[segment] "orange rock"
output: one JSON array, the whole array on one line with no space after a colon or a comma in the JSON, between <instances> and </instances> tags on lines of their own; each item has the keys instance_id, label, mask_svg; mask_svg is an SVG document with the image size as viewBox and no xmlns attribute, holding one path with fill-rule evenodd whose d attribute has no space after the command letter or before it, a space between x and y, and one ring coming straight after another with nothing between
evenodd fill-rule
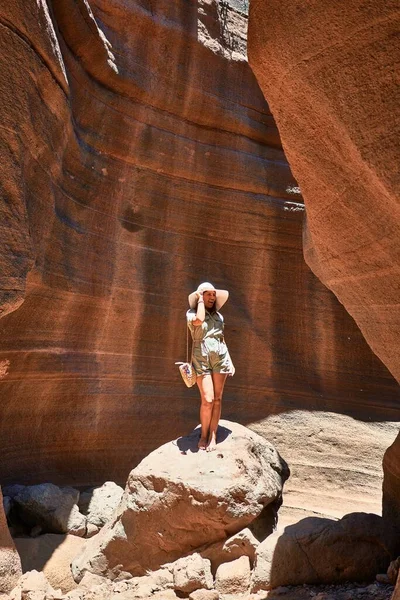
<instances>
[{"instance_id":1,"label":"orange rock","mask_svg":"<svg viewBox=\"0 0 400 600\"><path fill-rule=\"evenodd\" d=\"M22 575L21 561L10 534L3 508L3 497L0 487L0 593L9 593L14 587L19 579Z\"/></svg>"},{"instance_id":2,"label":"orange rock","mask_svg":"<svg viewBox=\"0 0 400 600\"><path fill-rule=\"evenodd\" d=\"M99 484L110 478L123 484L130 470L154 448L192 429L198 418L197 392L183 388L173 363L184 355L186 296L205 278L232 293L225 310L227 339L238 372L226 387L224 407L232 419L261 426L272 415L301 410L340 412L369 421L398 420L398 386L366 344L356 325L330 291L321 284L304 263L302 252L303 200L290 170L270 110L244 57L246 18L228 8L223 15L215 2L164 0L150 3L107 0L53 2L51 17L44 2L18 0L3 3L1 32L0 83L3 145L0 150L0 169L5 188L1 218L0 270L5 312L26 298L25 303L0 321L0 435L6 459L0 464L0 480L28 483ZM358 472L346 455L349 471ZM374 491L382 485L376 475Z\"/></svg>"},{"instance_id":3,"label":"orange rock","mask_svg":"<svg viewBox=\"0 0 400 600\"><path fill-rule=\"evenodd\" d=\"M400 156L398 91L394 65L400 58L400 49L395 36L399 23L397 1L367 3L362 0L355 0L344 10L337 3L313 1L305 10L301 2L257 0L251 3L249 27L249 60L276 120L291 167L298 180L305 200L307 219L304 237L306 260L316 274L336 295L356 321L370 346L400 382L400 312L398 308L400 281L400 219L398 169Z\"/></svg>"}]
</instances>

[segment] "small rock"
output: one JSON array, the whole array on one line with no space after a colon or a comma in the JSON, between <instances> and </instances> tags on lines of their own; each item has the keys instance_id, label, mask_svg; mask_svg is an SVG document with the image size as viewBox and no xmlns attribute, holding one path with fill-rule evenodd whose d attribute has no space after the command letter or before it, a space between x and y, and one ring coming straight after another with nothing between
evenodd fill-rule
<instances>
[{"instance_id":1,"label":"small rock","mask_svg":"<svg viewBox=\"0 0 400 600\"><path fill-rule=\"evenodd\" d=\"M33 570L24 574L19 580L17 585L10 594L11 600L58 600L62 598L62 594L61 590L54 590L43 573Z\"/></svg>"},{"instance_id":2,"label":"small rock","mask_svg":"<svg viewBox=\"0 0 400 600\"><path fill-rule=\"evenodd\" d=\"M111 584L110 580L105 579L105 578L95 574L88 572L86 572L81 581L78 588L90 590L93 587L105 584Z\"/></svg>"},{"instance_id":3,"label":"small rock","mask_svg":"<svg viewBox=\"0 0 400 600\"><path fill-rule=\"evenodd\" d=\"M148 576L155 590L163 590L174 587L174 577L172 569L165 568L161 568L156 571L151 572Z\"/></svg>"},{"instance_id":4,"label":"small rock","mask_svg":"<svg viewBox=\"0 0 400 600\"><path fill-rule=\"evenodd\" d=\"M243 556L231 562L221 564L217 569L215 587L222 594L239 594L248 591L250 584L250 562L248 556Z\"/></svg>"},{"instance_id":5,"label":"small rock","mask_svg":"<svg viewBox=\"0 0 400 600\"><path fill-rule=\"evenodd\" d=\"M174 588L179 591L189 594L197 589L202 588L211 589L213 586L213 578L211 572L211 565L209 560L203 558L198 554L196 553L189 556L179 559L173 563L173 568Z\"/></svg>"},{"instance_id":6,"label":"small rock","mask_svg":"<svg viewBox=\"0 0 400 600\"><path fill-rule=\"evenodd\" d=\"M132 575L128 572L124 571L121 571L119 574L113 581L116 585L117 583L122 584L127 584L129 580L131 580L133 579Z\"/></svg>"},{"instance_id":7,"label":"small rock","mask_svg":"<svg viewBox=\"0 0 400 600\"><path fill-rule=\"evenodd\" d=\"M274 593L278 595L285 594L289 591L289 588L284 586L280 586L274 589Z\"/></svg>"},{"instance_id":8,"label":"small rock","mask_svg":"<svg viewBox=\"0 0 400 600\"><path fill-rule=\"evenodd\" d=\"M86 533L85 537L88 538L90 538L97 534L100 530L97 526L89 522L87 522Z\"/></svg>"},{"instance_id":9,"label":"small rock","mask_svg":"<svg viewBox=\"0 0 400 600\"><path fill-rule=\"evenodd\" d=\"M249 528L246 528L227 539L207 546L198 550L199 553L205 558L209 559L211 562L212 571L215 572L220 564L234 560L242 556L249 556L251 566L254 563L255 553L259 543L258 541Z\"/></svg>"},{"instance_id":10,"label":"small rock","mask_svg":"<svg viewBox=\"0 0 400 600\"><path fill-rule=\"evenodd\" d=\"M67 521L67 532L73 535L80 537L85 537L87 530L87 518L80 513L77 503L72 508Z\"/></svg>"},{"instance_id":11,"label":"small rock","mask_svg":"<svg viewBox=\"0 0 400 600\"><path fill-rule=\"evenodd\" d=\"M389 578L387 574L378 574L376 575L376 579L379 583L386 584L390 584L390 582Z\"/></svg>"},{"instance_id":12,"label":"small rock","mask_svg":"<svg viewBox=\"0 0 400 600\"><path fill-rule=\"evenodd\" d=\"M368 593L377 593L378 589L379 589L377 585L374 583L367 586L366 589Z\"/></svg>"},{"instance_id":13,"label":"small rock","mask_svg":"<svg viewBox=\"0 0 400 600\"><path fill-rule=\"evenodd\" d=\"M42 532L42 528L41 525L35 525L30 531L29 535L34 538L39 536Z\"/></svg>"},{"instance_id":14,"label":"small rock","mask_svg":"<svg viewBox=\"0 0 400 600\"><path fill-rule=\"evenodd\" d=\"M217 590L211 590L199 589L189 594L189 600L219 600L219 594Z\"/></svg>"},{"instance_id":15,"label":"small rock","mask_svg":"<svg viewBox=\"0 0 400 600\"><path fill-rule=\"evenodd\" d=\"M2 487L2 491L4 496L8 496L12 499L22 491L26 486L17 484L10 484L12 485L4 486Z\"/></svg>"}]
</instances>

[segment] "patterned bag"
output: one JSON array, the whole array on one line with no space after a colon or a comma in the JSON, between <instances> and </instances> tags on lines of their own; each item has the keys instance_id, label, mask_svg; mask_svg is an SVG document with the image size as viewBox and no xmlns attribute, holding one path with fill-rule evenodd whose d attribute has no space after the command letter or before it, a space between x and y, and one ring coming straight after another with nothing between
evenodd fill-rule
<instances>
[{"instance_id":1,"label":"patterned bag","mask_svg":"<svg viewBox=\"0 0 400 600\"><path fill-rule=\"evenodd\" d=\"M192 344L191 362L188 361L189 351L188 345L189 345L188 337L189 333L187 327L187 351L186 362L178 362L174 363L179 366L178 367L184 382L187 387L191 387L196 384L197 376L192 364L193 354L193 341Z\"/></svg>"}]
</instances>

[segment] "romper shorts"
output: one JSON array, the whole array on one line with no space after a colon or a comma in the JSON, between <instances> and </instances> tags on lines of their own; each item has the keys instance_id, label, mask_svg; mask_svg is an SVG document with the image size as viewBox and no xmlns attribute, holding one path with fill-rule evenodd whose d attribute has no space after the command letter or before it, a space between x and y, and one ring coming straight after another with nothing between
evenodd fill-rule
<instances>
[{"instance_id":1,"label":"romper shorts","mask_svg":"<svg viewBox=\"0 0 400 600\"><path fill-rule=\"evenodd\" d=\"M200 341L193 342L193 347L192 364L197 376L208 374L213 372L225 374L233 375L235 371L228 349L224 340L219 338L210 337Z\"/></svg>"}]
</instances>

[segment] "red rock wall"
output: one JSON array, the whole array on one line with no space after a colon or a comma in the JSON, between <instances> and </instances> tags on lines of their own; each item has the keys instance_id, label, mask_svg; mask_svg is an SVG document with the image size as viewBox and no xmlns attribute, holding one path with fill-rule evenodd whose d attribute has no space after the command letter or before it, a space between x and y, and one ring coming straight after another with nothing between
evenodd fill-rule
<instances>
[{"instance_id":1,"label":"red rock wall","mask_svg":"<svg viewBox=\"0 0 400 600\"><path fill-rule=\"evenodd\" d=\"M400 60L398 33L400 22L398 1L372 2L354 0L346 4L315 0L307 3L272 0L252 0L249 27L249 59L278 125L285 151L304 196L308 220L304 233L305 259L315 273L336 295L356 321L370 346L400 382L400 318L399 301L400 279L400 206L399 202L400 118L398 95L398 68ZM385 455L384 512L399 528L400 481L399 468L400 438Z\"/></svg>"},{"instance_id":2,"label":"red rock wall","mask_svg":"<svg viewBox=\"0 0 400 600\"><path fill-rule=\"evenodd\" d=\"M17 307L25 293L25 302L0 321L0 360L3 366L0 393L1 481L90 483L110 478L123 481L131 468L153 448L198 424L197 392L185 390L173 362L184 358L186 296L205 278L232 291L226 308L227 338L238 373L227 385L224 416L245 424L262 423L269 415L296 410L339 412L364 420L395 421L398 416L398 386L364 341L357 327L329 290L310 272L302 257L303 204L281 147L277 129L244 55L246 20L236 11L219 12L214 2L97 0L89 3L62 0L52 3L50 19L45 2L12 2L1 8L2 79L3 114L7 115L3 154L7 159L5 203L11 242L2 246L0 253L8 278L3 285L6 310ZM51 33L54 24L59 46Z\"/></svg>"}]
</instances>

